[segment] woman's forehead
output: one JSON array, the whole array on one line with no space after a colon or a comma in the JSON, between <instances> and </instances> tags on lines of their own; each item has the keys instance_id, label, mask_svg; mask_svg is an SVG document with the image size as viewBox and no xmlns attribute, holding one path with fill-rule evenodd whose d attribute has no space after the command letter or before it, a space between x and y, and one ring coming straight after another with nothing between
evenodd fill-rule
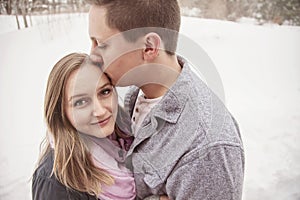
<instances>
[{"instance_id":1,"label":"woman's forehead","mask_svg":"<svg viewBox=\"0 0 300 200\"><path fill-rule=\"evenodd\" d=\"M73 92L71 93L77 92L92 91L107 84L108 83L110 83L108 78L106 76L97 66L90 64L82 66L71 74L67 82L67 86L66 89L70 88Z\"/></svg>"}]
</instances>

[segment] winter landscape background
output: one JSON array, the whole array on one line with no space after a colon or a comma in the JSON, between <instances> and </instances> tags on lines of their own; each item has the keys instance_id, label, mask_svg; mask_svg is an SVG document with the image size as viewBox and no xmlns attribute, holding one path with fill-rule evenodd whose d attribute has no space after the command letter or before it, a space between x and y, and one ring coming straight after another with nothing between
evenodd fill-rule
<instances>
[{"instance_id":1,"label":"winter landscape background","mask_svg":"<svg viewBox=\"0 0 300 200\"><path fill-rule=\"evenodd\" d=\"M262 199L285 200L300 200L300 104L300 27L294 26L281 26L270 24L262 26L254 25L252 19L242 19L239 23L213 20L183 17L182 22L181 33L201 46L214 63L221 77L225 92L227 106L239 123L245 148L246 164L243 200L258 200ZM0 154L0 200L23 199L27 200L31 199L30 189L31 185L31 178L38 156L40 143L45 134L45 128L43 118L43 98L48 74L57 60L68 53L77 51L89 53L89 43L86 14L66 14L64 15L49 15L32 17L34 26L26 29L16 30L14 17L0 16Z\"/></svg>"}]
</instances>

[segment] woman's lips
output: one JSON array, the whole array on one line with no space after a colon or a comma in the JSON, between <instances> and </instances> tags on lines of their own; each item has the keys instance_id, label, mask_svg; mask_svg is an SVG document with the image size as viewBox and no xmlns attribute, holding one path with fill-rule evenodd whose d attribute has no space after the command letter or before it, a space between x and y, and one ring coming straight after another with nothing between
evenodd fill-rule
<instances>
[{"instance_id":1,"label":"woman's lips","mask_svg":"<svg viewBox=\"0 0 300 200\"><path fill-rule=\"evenodd\" d=\"M110 122L111 116L110 116L108 117L103 120L96 122L92 123L92 125L99 125L100 127L104 127L107 123L108 125L109 120Z\"/></svg>"}]
</instances>

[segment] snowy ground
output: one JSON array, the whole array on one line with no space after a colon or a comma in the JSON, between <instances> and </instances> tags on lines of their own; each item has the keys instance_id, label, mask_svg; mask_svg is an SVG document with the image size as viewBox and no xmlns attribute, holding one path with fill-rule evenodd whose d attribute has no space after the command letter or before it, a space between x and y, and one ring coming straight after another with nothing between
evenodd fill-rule
<instances>
[{"instance_id":1,"label":"snowy ground","mask_svg":"<svg viewBox=\"0 0 300 200\"><path fill-rule=\"evenodd\" d=\"M239 122L246 152L246 171L243 200L258 200L262 199L285 200L300 200L300 172L300 56L300 27L278 26L274 25L260 26L244 23L238 23L183 17L181 32L199 44L208 54L213 61L222 79L225 90L226 104L230 110ZM6 200L23 199L27 200L31 199L30 193L31 177L38 156L39 144L45 133L44 123L42 117L43 99L47 77L54 63L65 54L76 51L89 52L89 43L87 31L87 17L83 14L75 15L55 16L32 19L34 27L15 32L14 19L0 17L0 117L0 200ZM45 23L52 20L50 24Z\"/></svg>"}]
</instances>

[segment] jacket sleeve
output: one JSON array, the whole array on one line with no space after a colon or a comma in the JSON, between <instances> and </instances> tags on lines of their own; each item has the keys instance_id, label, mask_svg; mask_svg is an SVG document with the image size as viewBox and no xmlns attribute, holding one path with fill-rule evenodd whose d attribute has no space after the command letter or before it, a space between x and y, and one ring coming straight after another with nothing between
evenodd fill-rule
<instances>
[{"instance_id":1,"label":"jacket sleeve","mask_svg":"<svg viewBox=\"0 0 300 200\"><path fill-rule=\"evenodd\" d=\"M205 200L241 200L242 196L242 189L244 173L244 150L237 146L223 145L213 147L207 148L206 151L198 151L196 150L185 155L175 168L167 180L166 187L167 194L170 199L187 200L194 200L198 199Z\"/></svg>"},{"instance_id":2,"label":"jacket sleeve","mask_svg":"<svg viewBox=\"0 0 300 200\"><path fill-rule=\"evenodd\" d=\"M32 200L68 200L68 194L66 188L59 184L54 180L50 178L41 176L35 176L33 177L32 186Z\"/></svg>"}]
</instances>

